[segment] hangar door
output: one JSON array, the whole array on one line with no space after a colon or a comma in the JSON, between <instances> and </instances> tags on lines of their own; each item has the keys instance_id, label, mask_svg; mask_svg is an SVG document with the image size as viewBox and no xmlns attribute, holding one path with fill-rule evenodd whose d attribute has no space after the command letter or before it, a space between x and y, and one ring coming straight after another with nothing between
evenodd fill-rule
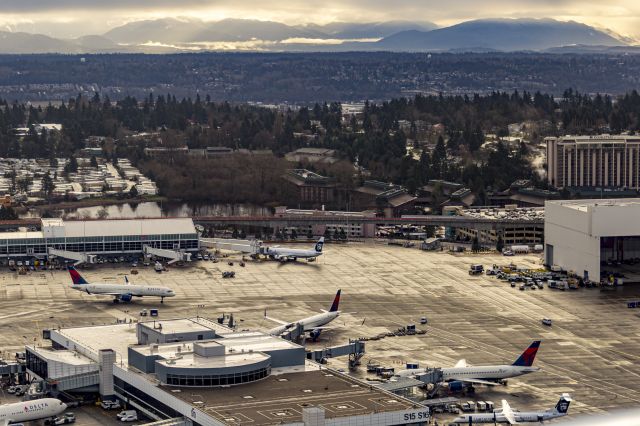
<instances>
[{"instance_id":1,"label":"hangar door","mask_svg":"<svg viewBox=\"0 0 640 426\"><path fill-rule=\"evenodd\" d=\"M550 244L546 244L545 247L545 264L551 266L554 264L553 259L553 251L554 247Z\"/></svg>"}]
</instances>

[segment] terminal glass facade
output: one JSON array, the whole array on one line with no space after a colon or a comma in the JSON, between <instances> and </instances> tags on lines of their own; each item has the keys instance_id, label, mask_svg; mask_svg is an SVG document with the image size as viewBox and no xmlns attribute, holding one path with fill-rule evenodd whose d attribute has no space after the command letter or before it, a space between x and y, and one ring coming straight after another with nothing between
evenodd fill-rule
<instances>
[{"instance_id":1,"label":"terminal glass facade","mask_svg":"<svg viewBox=\"0 0 640 426\"><path fill-rule=\"evenodd\" d=\"M248 383L256 381L265 378L271 374L271 367L265 367L253 371L231 374L209 375L185 375L167 374L166 384L174 386L199 387L206 387L230 385L234 385Z\"/></svg>"},{"instance_id":2,"label":"terminal glass facade","mask_svg":"<svg viewBox=\"0 0 640 426\"><path fill-rule=\"evenodd\" d=\"M49 246L56 249L81 253L96 254L142 253L144 244L154 248L174 250L197 250L199 246L198 235L194 234L169 234L147 235L99 236L50 238L18 238L0 239L0 257L46 257Z\"/></svg>"}]
</instances>

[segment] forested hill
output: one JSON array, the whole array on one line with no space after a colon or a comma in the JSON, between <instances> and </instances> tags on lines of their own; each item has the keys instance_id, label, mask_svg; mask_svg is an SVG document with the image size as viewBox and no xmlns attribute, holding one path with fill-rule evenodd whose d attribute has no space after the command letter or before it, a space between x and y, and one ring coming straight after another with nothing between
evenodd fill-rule
<instances>
[{"instance_id":1,"label":"forested hill","mask_svg":"<svg viewBox=\"0 0 640 426\"><path fill-rule=\"evenodd\" d=\"M640 131L640 95L634 91L621 97L589 96L567 89L560 102L548 94L523 92L495 92L486 96L417 96L411 99L401 98L382 103L366 103L364 111L356 116L344 115L340 103L323 104L283 111L255 106L213 102L205 98L179 99L171 95L149 95L139 101L131 96L115 103L96 95L90 99L79 96L59 106L36 107L0 101L0 157L45 158L70 157L85 147L88 136L105 136L109 142L103 142L104 155L111 160L127 157L157 180L164 195L175 197L206 198L222 200L221 196L235 197L242 193L211 194L215 187L210 182L235 176L238 170L264 172L258 179L278 194L279 181L265 178L281 175L291 165L281 159L285 153L306 146L335 149L341 161L332 166L316 170L336 178L347 186L358 184L353 165L357 163L371 178L403 184L413 191L431 179L444 179L462 183L481 195L488 188L501 191L516 179L528 178L541 184L528 159L530 147L547 135L574 133L590 134L606 132ZM271 150L273 155L237 162L238 167L229 170L230 161L224 161L213 167L207 161L173 157L169 168L166 159L147 158L143 148L153 146L198 148L224 146L236 149ZM508 124L528 122L538 130L527 130L529 142L510 147L500 143L489 149L483 148L487 134L508 135ZM34 123L61 123L63 132L36 133ZM223 201L274 201L263 198L271 192L265 187L256 192L261 198L227 199ZM21 139L13 134L12 129L27 125L32 130ZM153 136L140 138L140 133Z\"/></svg>"},{"instance_id":2,"label":"forested hill","mask_svg":"<svg viewBox=\"0 0 640 426\"><path fill-rule=\"evenodd\" d=\"M0 97L12 100L44 101L66 99L81 93L90 97L95 90L115 100L131 95L141 99L149 93L171 93L179 98L209 95L214 100L312 104L316 102L335 101L386 100L418 93L451 94L522 90L560 95L568 86L584 93L600 93L621 94L640 87L640 55L627 54L462 53L458 54L366 52L346 52L342 53L212 53L161 55L128 54L94 55L0 55Z\"/></svg>"}]
</instances>

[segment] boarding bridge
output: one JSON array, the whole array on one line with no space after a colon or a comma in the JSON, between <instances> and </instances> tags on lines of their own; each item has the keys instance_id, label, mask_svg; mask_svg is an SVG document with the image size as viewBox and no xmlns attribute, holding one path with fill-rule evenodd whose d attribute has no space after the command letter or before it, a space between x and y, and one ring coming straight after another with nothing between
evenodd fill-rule
<instances>
[{"instance_id":1,"label":"boarding bridge","mask_svg":"<svg viewBox=\"0 0 640 426\"><path fill-rule=\"evenodd\" d=\"M262 241L256 240L222 239L224 238L200 238L200 245L204 247L222 250L235 251L251 255L258 255L262 246Z\"/></svg>"},{"instance_id":2,"label":"boarding bridge","mask_svg":"<svg viewBox=\"0 0 640 426\"><path fill-rule=\"evenodd\" d=\"M25 365L20 363L12 362L8 362L0 360L0 376L8 376L8 375L24 373L25 371Z\"/></svg>"},{"instance_id":3,"label":"boarding bridge","mask_svg":"<svg viewBox=\"0 0 640 426\"><path fill-rule=\"evenodd\" d=\"M98 388L100 381L99 371L84 373L48 380L48 384L51 385L55 383L57 391L72 391L80 389L93 388Z\"/></svg>"},{"instance_id":4,"label":"boarding bridge","mask_svg":"<svg viewBox=\"0 0 640 426\"><path fill-rule=\"evenodd\" d=\"M343 356L348 355L350 368L353 368L359 364L360 360L365 355L365 343L359 340L350 340L349 344L325 348L318 350L307 352L307 359L309 359L321 363L328 358Z\"/></svg>"},{"instance_id":5,"label":"boarding bridge","mask_svg":"<svg viewBox=\"0 0 640 426\"><path fill-rule=\"evenodd\" d=\"M170 259L168 264L172 264L179 261L186 262L191 262L191 253L186 252L182 250L174 250L155 248L144 244L143 249L145 255L153 255L159 257Z\"/></svg>"},{"instance_id":6,"label":"boarding bridge","mask_svg":"<svg viewBox=\"0 0 640 426\"><path fill-rule=\"evenodd\" d=\"M75 261L74 265L76 266L83 263L93 264L96 263L97 256L83 253L64 250L56 249L52 247L48 247L48 256L50 257L54 256L61 257L67 259L73 260Z\"/></svg>"}]
</instances>

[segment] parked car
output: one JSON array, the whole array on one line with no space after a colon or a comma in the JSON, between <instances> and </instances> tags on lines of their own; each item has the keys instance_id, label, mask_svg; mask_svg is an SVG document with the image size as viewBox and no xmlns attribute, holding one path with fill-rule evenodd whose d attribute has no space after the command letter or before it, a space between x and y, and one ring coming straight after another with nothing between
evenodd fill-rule
<instances>
[{"instance_id":1,"label":"parked car","mask_svg":"<svg viewBox=\"0 0 640 426\"><path fill-rule=\"evenodd\" d=\"M68 413L72 415L70 416L66 415L58 417L54 417L50 422L49 424L52 425L59 425L75 423L76 419L74 414L73 416L73 413Z\"/></svg>"},{"instance_id":2,"label":"parked car","mask_svg":"<svg viewBox=\"0 0 640 426\"><path fill-rule=\"evenodd\" d=\"M548 318L544 318L543 320L542 318L542 324L546 326L552 326L552 320Z\"/></svg>"},{"instance_id":3,"label":"parked car","mask_svg":"<svg viewBox=\"0 0 640 426\"><path fill-rule=\"evenodd\" d=\"M116 409L120 408L120 404L119 401L115 400L116 401L107 400L103 400L100 405L103 409L108 410Z\"/></svg>"},{"instance_id":4,"label":"parked car","mask_svg":"<svg viewBox=\"0 0 640 426\"><path fill-rule=\"evenodd\" d=\"M138 420L137 412L134 410L124 410L117 415L118 419L122 422L133 422Z\"/></svg>"}]
</instances>

